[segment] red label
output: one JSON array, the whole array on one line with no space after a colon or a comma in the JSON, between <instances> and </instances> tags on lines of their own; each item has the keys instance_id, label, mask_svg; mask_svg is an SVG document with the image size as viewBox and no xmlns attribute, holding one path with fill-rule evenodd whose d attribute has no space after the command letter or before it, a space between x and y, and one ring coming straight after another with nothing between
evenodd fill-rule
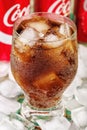
<instances>
[{"instance_id":1,"label":"red label","mask_svg":"<svg viewBox=\"0 0 87 130\"><path fill-rule=\"evenodd\" d=\"M51 12L52 13L53 12L58 14L65 15L65 16L69 15L70 11L70 0L36 0L35 7L35 11L44 12ZM40 4L37 4L38 3Z\"/></svg>"},{"instance_id":2,"label":"red label","mask_svg":"<svg viewBox=\"0 0 87 130\"><path fill-rule=\"evenodd\" d=\"M84 42L87 43L87 0L80 0L78 4L78 8L77 17L77 22L78 34L77 32L78 36L78 41Z\"/></svg>"},{"instance_id":3,"label":"red label","mask_svg":"<svg viewBox=\"0 0 87 130\"><path fill-rule=\"evenodd\" d=\"M19 16L21 16L27 14L29 11L29 6L30 8L29 4L29 0L22 0L24 1L18 0L13 0L15 1L8 0L10 1L5 0L1 0L0 3L0 31L1 29L0 34L0 60L8 60L10 59L10 55L12 40L12 34L13 24L18 17Z\"/></svg>"}]
</instances>

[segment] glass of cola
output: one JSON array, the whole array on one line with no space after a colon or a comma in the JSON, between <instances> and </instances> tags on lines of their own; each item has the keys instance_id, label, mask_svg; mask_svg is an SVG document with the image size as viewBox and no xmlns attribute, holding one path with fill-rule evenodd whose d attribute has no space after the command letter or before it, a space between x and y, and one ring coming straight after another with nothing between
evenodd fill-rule
<instances>
[{"instance_id":1,"label":"glass of cola","mask_svg":"<svg viewBox=\"0 0 87 130\"><path fill-rule=\"evenodd\" d=\"M76 27L73 21L72 22L69 18L52 13L46 13L41 12L37 13L33 13L28 16L24 16L18 19L17 20L14 25L13 31L13 35L11 57L11 69L14 77L17 82L23 90L24 92L25 98L23 103L22 106L21 112L23 116L27 118L35 116L39 117L46 116L46 117L51 116L58 114L59 109L61 109L61 103L62 95L65 90L73 80L77 70L78 63L77 32Z\"/></svg>"}]
</instances>

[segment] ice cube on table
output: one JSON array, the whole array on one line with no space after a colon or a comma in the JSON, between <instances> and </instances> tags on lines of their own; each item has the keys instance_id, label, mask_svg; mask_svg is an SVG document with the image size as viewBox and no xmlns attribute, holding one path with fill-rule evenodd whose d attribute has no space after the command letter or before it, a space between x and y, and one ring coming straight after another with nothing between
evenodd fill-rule
<instances>
[{"instance_id":1,"label":"ice cube on table","mask_svg":"<svg viewBox=\"0 0 87 130\"><path fill-rule=\"evenodd\" d=\"M24 30L23 31L18 38L19 42L20 41L25 45L29 45L31 48L35 43L35 41L39 39L39 35L37 31L32 28L28 27Z\"/></svg>"},{"instance_id":2,"label":"ice cube on table","mask_svg":"<svg viewBox=\"0 0 87 130\"><path fill-rule=\"evenodd\" d=\"M16 120L11 120L8 118L7 120L6 118L4 119L0 122L0 130L25 130L24 125L19 121L15 119Z\"/></svg>"},{"instance_id":3,"label":"ice cube on table","mask_svg":"<svg viewBox=\"0 0 87 130\"><path fill-rule=\"evenodd\" d=\"M70 123L66 118L62 117L53 117L52 119L47 121L41 120L37 120L37 121L40 126L42 130L69 130L70 124Z\"/></svg>"},{"instance_id":4,"label":"ice cube on table","mask_svg":"<svg viewBox=\"0 0 87 130\"><path fill-rule=\"evenodd\" d=\"M9 119L9 117L3 113L1 111L0 114L0 122L4 119Z\"/></svg>"},{"instance_id":5,"label":"ice cube on table","mask_svg":"<svg viewBox=\"0 0 87 130\"><path fill-rule=\"evenodd\" d=\"M75 92L75 97L78 102L83 105L87 107L87 81L85 85L84 83L80 86L76 87Z\"/></svg>"},{"instance_id":6,"label":"ice cube on table","mask_svg":"<svg viewBox=\"0 0 87 130\"><path fill-rule=\"evenodd\" d=\"M76 73L76 75L73 81L72 82L64 92L63 95L64 97L68 98L73 96L75 92L76 87L81 85L82 84L82 80Z\"/></svg>"},{"instance_id":7,"label":"ice cube on table","mask_svg":"<svg viewBox=\"0 0 87 130\"><path fill-rule=\"evenodd\" d=\"M87 67L85 63L86 59L84 61L80 54L80 53L79 51L78 60L78 66L77 73L80 78L87 78Z\"/></svg>"},{"instance_id":8,"label":"ice cube on table","mask_svg":"<svg viewBox=\"0 0 87 130\"><path fill-rule=\"evenodd\" d=\"M45 37L44 41L45 40L44 46L46 46L50 48L55 47L57 47L63 44L65 40L64 41L64 36L62 41L62 38L61 40L62 37L58 37L57 35L50 33L52 34L49 34L46 36Z\"/></svg>"},{"instance_id":9,"label":"ice cube on table","mask_svg":"<svg viewBox=\"0 0 87 130\"><path fill-rule=\"evenodd\" d=\"M79 45L79 46L78 52L79 51L78 55L79 53L78 58L78 72L77 70L78 75L82 78L87 78L87 55L86 57L87 53L87 47L83 45ZM83 52L84 52L84 53L83 54Z\"/></svg>"},{"instance_id":10,"label":"ice cube on table","mask_svg":"<svg viewBox=\"0 0 87 130\"><path fill-rule=\"evenodd\" d=\"M63 98L62 100L65 108L71 112L73 111L71 110L73 110L82 106L83 105L80 105L74 97L74 95L71 99L69 98L70 99Z\"/></svg>"},{"instance_id":11,"label":"ice cube on table","mask_svg":"<svg viewBox=\"0 0 87 130\"><path fill-rule=\"evenodd\" d=\"M78 49L80 56L83 60L84 63L87 69L87 46L81 44L80 46L79 44L79 49ZM83 52L84 52L84 53L83 54Z\"/></svg>"},{"instance_id":12,"label":"ice cube on table","mask_svg":"<svg viewBox=\"0 0 87 130\"><path fill-rule=\"evenodd\" d=\"M15 81L14 77L11 70L11 64L9 67L8 74L8 78L13 81Z\"/></svg>"},{"instance_id":13,"label":"ice cube on table","mask_svg":"<svg viewBox=\"0 0 87 130\"><path fill-rule=\"evenodd\" d=\"M30 21L29 26L35 29L39 32L43 34L45 34L50 27L44 20L42 21L31 22Z\"/></svg>"},{"instance_id":14,"label":"ice cube on table","mask_svg":"<svg viewBox=\"0 0 87 130\"><path fill-rule=\"evenodd\" d=\"M84 128L84 130L87 126L87 108L83 107L81 107L73 110L71 115L72 117L72 119L76 125L80 128Z\"/></svg>"},{"instance_id":15,"label":"ice cube on table","mask_svg":"<svg viewBox=\"0 0 87 130\"><path fill-rule=\"evenodd\" d=\"M22 91L15 81L9 80L11 79L7 79L3 81L0 83L0 93L4 96L9 98L13 98L17 96L22 93Z\"/></svg>"},{"instance_id":16,"label":"ice cube on table","mask_svg":"<svg viewBox=\"0 0 87 130\"><path fill-rule=\"evenodd\" d=\"M17 130L17 128L9 121L5 121L5 120L1 122L0 123L0 130Z\"/></svg>"},{"instance_id":17,"label":"ice cube on table","mask_svg":"<svg viewBox=\"0 0 87 130\"><path fill-rule=\"evenodd\" d=\"M19 130L25 130L23 123L18 120L14 119L11 120L11 121L14 126Z\"/></svg>"},{"instance_id":18,"label":"ice cube on table","mask_svg":"<svg viewBox=\"0 0 87 130\"><path fill-rule=\"evenodd\" d=\"M81 107L81 105L75 100L74 96L72 97L66 98L62 98L63 105L64 107L64 113L65 117L69 120L72 120L71 113L73 112L71 111L77 108Z\"/></svg>"},{"instance_id":19,"label":"ice cube on table","mask_svg":"<svg viewBox=\"0 0 87 130\"><path fill-rule=\"evenodd\" d=\"M66 23L62 24L61 24L59 29L59 33L60 33L66 36L67 37L71 36L72 31L71 30L68 24Z\"/></svg>"},{"instance_id":20,"label":"ice cube on table","mask_svg":"<svg viewBox=\"0 0 87 130\"><path fill-rule=\"evenodd\" d=\"M69 130L79 130L79 128L74 124L76 123L72 122L70 127Z\"/></svg>"},{"instance_id":21,"label":"ice cube on table","mask_svg":"<svg viewBox=\"0 0 87 130\"><path fill-rule=\"evenodd\" d=\"M8 74L9 62L0 62L0 78L6 76Z\"/></svg>"},{"instance_id":22,"label":"ice cube on table","mask_svg":"<svg viewBox=\"0 0 87 130\"><path fill-rule=\"evenodd\" d=\"M0 96L0 112L1 112L7 115L13 113L11 112L15 112L19 109L20 109L21 106L20 103L19 104L16 100L12 99L8 99L4 97L1 95Z\"/></svg>"},{"instance_id":23,"label":"ice cube on table","mask_svg":"<svg viewBox=\"0 0 87 130\"><path fill-rule=\"evenodd\" d=\"M26 125L25 120L26 119L20 118L19 117L19 116L22 117L20 115L18 116L14 113L12 113L8 116L3 113L0 112L0 130L28 130L23 126ZM15 117L12 116L15 115ZM23 121L24 121L24 122L23 123Z\"/></svg>"}]
</instances>

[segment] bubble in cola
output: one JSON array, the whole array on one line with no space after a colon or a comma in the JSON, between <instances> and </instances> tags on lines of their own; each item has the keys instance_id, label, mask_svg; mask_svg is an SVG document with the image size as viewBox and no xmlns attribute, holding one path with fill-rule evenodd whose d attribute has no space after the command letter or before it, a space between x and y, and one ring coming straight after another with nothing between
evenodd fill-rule
<instances>
[{"instance_id":1,"label":"bubble in cola","mask_svg":"<svg viewBox=\"0 0 87 130\"><path fill-rule=\"evenodd\" d=\"M72 37L75 32L75 28L70 26L68 23L66 28L65 23L66 22L62 19L56 19L56 14L51 15L47 14L41 15L41 13L37 16L33 15L32 13L31 17L23 17L25 18L18 23L20 24L15 23L15 27L13 40L13 44L11 56L11 68L14 76L17 82L22 88L25 92L29 98L28 100L30 105L39 108L50 108L57 105L61 98L64 91L71 82L73 79L76 73L77 67L77 50L76 37ZM71 32L68 36L67 33L61 33L60 29L62 25L65 26L65 30L66 32L70 31ZM60 15L58 18L61 17Z\"/></svg>"}]
</instances>

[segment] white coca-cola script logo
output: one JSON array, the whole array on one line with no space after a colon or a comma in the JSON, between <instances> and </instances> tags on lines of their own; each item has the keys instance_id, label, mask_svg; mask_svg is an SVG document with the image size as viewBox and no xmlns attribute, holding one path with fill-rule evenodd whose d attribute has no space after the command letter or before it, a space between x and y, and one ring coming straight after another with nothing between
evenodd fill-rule
<instances>
[{"instance_id":1,"label":"white coca-cola script logo","mask_svg":"<svg viewBox=\"0 0 87 130\"><path fill-rule=\"evenodd\" d=\"M64 1L66 0L57 0L49 7L48 12L54 12L55 9L55 13L60 14L62 14L66 16L69 14L70 10L70 0L66 2Z\"/></svg>"},{"instance_id":2,"label":"white coca-cola script logo","mask_svg":"<svg viewBox=\"0 0 87 130\"><path fill-rule=\"evenodd\" d=\"M5 25L8 27L12 27L13 26L13 22L20 16L25 15L28 13L29 13L29 7L31 6L24 7L21 11L20 6L21 8L20 4L16 4L10 8L6 13L4 16L3 20ZM11 22L9 24L9 18Z\"/></svg>"},{"instance_id":3,"label":"white coca-cola script logo","mask_svg":"<svg viewBox=\"0 0 87 130\"><path fill-rule=\"evenodd\" d=\"M20 4L16 4L12 6L5 14L3 18L4 25L7 27L11 27L9 28L13 27L13 24L18 17L23 15L27 15L29 12L30 5L29 4L26 8L25 6L21 11L21 5ZM1 37L0 41L6 44L7 44L11 45L12 43L12 35L11 34L7 34L7 33L1 31L0 34L0 39Z\"/></svg>"},{"instance_id":4,"label":"white coca-cola script logo","mask_svg":"<svg viewBox=\"0 0 87 130\"><path fill-rule=\"evenodd\" d=\"M87 11L87 0L84 0L84 10Z\"/></svg>"}]
</instances>

